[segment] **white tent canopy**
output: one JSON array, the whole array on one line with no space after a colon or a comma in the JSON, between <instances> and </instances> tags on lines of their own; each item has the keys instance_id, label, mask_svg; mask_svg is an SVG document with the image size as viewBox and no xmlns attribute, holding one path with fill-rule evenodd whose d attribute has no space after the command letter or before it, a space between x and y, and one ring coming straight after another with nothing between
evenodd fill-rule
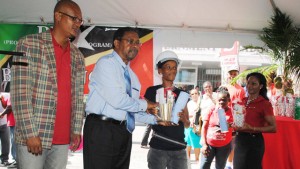
<instances>
[{"instance_id":1,"label":"white tent canopy","mask_svg":"<svg viewBox=\"0 0 300 169\"><path fill-rule=\"evenodd\" d=\"M73 0L78 3L82 10L85 25L108 26L134 26L142 28L154 29L154 56L161 52L162 48L167 47L206 48L230 48L237 39L241 45L248 45L263 46L262 42L258 39L258 35L262 29L267 26L273 13L273 8L270 0ZM0 23L29 23L40 24L53 23L53 10L57 1L52 0L1 0L0 11ZM300 26L300 0L273 0L276 6L283 12L288 14L294 21L297 26Z\"/></svg>"},{"instance_id":2,"label":"white tent canopy","mask_svg":"<svg viewBox=\"0 0 300 169\"><path fill-rule=\"evenodd\" d=\"M143 28L149 28L154 30L154 53L155 57L163 47L209 48L214 47L220 48L231 47L235 40L239 40L241 45L250 45L263 46L262 42L258 38L257 34L262 30L262 28L267 26L271 16L273 15L272 5L270 0L175 0L97 0L73 0L79 4L82 10L84 20L86 25L113 26L135 26ZM0 7L0 23L33 23L38 24L53 23L53 10L57 1L43 0L2 0ZM294 21L296 25L300 26L300 0L274 0L275 5L283 12L287 13Z\"/></svg>"},{"instance_id":3,"label":"white tent canopy","mask_svg":"<svg viewBox=\"0 0 300 169\"><path fill-rule=\"evenodd\" d=\"M151 28L176 28L220 32L224 31L247 32L254 32L259 31L264 27L268 25L268 21L272 15L272 6L269 0L210 0L208 1L200 0L123 0L73 0L79 4L82 10L84 19L87 24L92 24L106 26L135 26ZM42 22L49 23L53 22L53 11L56 1L44 0L2 0L0 8L0 22L7 23L40 23ZM297 25L300 25L300 1L296 0L274 0L276 6L284 12L291 16Z\"/></svg>"},{"instance_id":4,"label":"white tent canopy","mask_svg":"<svg viewBox=\"0 0 300 169\"><path fill-rule=\"evenodd\" d=\"M84 20L86 25L113 26L134 26L156 30L156 38L160 40L158 45L169 46L200 47L230 47L236 39L243 45L251 44L256 45L262 45L257 39L257 35L263 27L267 26L271 16L273 15L272 6L269 0L211 0L207 1L201 0L114 0L73 0L79 4L82 10ZM38 24L53 23L53 10L57 1L41 0L2 0L0 8L0 23L33 23ZM300 25L300 1L296 0L274 0L276 6L284 12L291 16L297 25Z\"/></svg>"}]
</instances>

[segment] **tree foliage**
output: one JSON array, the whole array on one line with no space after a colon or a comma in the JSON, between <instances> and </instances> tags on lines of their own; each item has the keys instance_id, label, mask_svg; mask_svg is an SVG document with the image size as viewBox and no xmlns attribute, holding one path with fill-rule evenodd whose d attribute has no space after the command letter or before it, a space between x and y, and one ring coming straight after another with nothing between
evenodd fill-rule
<instances>
[{"instance_id":1,"label":"tree foliage","mask_svg":"<svg viewBox=\"0 0 300 169\"><path fill-rule=\"evenodd\" d=\"M259 37L265 44L265 47L251 46L253 45L244 46L244 49L255 49L261 52L267 52L271 56L273 60L276 64L270 66L266 66L253 69L242 72L240 75L233 79L231 83L236 83L239 78L246 77L247 73L256 72L260 72L264 74L267 78L270 78L270 73L276 72L276 69L282 69L283 71L281 76L284 80L293 79L294 82L298 83L300 79L300 28L298 28L294 25L292 20L286 13L282 13L276 6L274 9L274 14L271 18L271 20L268 27L263 28L262 33Z\"/></svg>"},{"instance_id":2,"label":"tree foliage","mask_svg":"<svg viewBox=\"0 0 300 169\"><path fill-rule=\"evenodd\" d=\"M274 8L274 16L272 16L268 27L263 28L263 33L259 37L266 45L272 52L273 59L281 64L283 71L283 78L287 79L290 75L296 75L296 79L299 80L300 71L299 67L300 59L300 29L296 27L293 23L292 19L286 14L281 12L278 8Z\"/></svg>"},{"instance_id":3,"label":"tree foliage","mask_svg":"<svg viewBox=\"0 0 300 169\"><path fill-rule=\"evenodd\" d=\"M238 83L236 82L240 79L246 79L246 76L250 73L255 72L259 72L263 74L266 78L268 81L272 79L271 75L273 75L276 71L278 67L278 65L274 64L273 64L269 66L264 66L248 70L246 70L241 73L233 79L232 79L230 83L233 85L233 84Z\"/></svg>"}]
</instances>

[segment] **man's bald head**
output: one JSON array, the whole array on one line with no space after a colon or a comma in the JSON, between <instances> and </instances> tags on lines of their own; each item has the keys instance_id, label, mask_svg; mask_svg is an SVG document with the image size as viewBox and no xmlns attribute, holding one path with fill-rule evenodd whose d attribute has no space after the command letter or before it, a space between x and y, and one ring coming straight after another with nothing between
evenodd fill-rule
<instances>
[{"instance_id":1,"label":"man's bald head","mask_svg":"<svg viewBox=\"0 0 300 169\"><path fill-rule=\"evenodd\" d=\"M73 7L78 8L80 9L79 5L73 1L71 0L59 0L54 9L54 13L57 12L61 11L63 8L68 7Z\"/></svg>"}]
</instances>

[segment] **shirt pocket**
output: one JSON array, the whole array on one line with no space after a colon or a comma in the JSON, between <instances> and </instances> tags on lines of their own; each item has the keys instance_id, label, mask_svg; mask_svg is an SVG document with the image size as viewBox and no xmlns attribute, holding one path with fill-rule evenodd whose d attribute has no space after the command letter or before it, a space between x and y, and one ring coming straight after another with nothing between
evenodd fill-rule
<instances>
[{"instance_id":1,"label":"shirt pocket","mask_svg":"<svg viewBox=\"0 0 300 169\"><path fill-rule=\"evenodd\" d=\"M140 94L140 89L138 89L134 87L132 89L132 98L139 98Z\"/></svg>"}]
</instances>

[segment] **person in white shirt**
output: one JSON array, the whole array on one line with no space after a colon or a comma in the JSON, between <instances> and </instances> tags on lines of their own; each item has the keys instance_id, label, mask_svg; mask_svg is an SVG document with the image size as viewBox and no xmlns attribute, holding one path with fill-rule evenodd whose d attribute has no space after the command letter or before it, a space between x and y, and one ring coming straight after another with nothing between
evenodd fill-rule
<instances>
[{"instance_id":1,"label":"person in white shirt","mask_svg":"<svg viewBox=\"0 0 300 169\"><path fill-rule=\"evenodd\" d=\"M191 159L190 156L192 147L194 149L195 157L196 162L199 162L200 148L201 148L200 143L200 135L194 131L193 132L193 127L194 129L195 125L200 125L198 120L200 119L196 120L197 114L198 113L200 113L201 109L199 108L200 106L200 101L201 97L199 97L199 91L196 89L192 89L190 92L190 94L191 100L188 102L187 107L189 113L190 127L185 129L185 140L187 143L187 152L189 159Z\"/></svg>"},{"instance_id":2,"label":"person in white shirt","mask_svg":"<svg viewBox=\"0 0 300 169\"><path fill-rule=\"evenodd\" d=\"M213 92L213 90L212 85L210 81L205 81L203 84L203 88L204 92L205 92L201 101L200 107L201 109L202 117L203 115L203 114L207 113L208 109L216 104L217 94L218 93Z\"/></svg>"}]
</instances>

